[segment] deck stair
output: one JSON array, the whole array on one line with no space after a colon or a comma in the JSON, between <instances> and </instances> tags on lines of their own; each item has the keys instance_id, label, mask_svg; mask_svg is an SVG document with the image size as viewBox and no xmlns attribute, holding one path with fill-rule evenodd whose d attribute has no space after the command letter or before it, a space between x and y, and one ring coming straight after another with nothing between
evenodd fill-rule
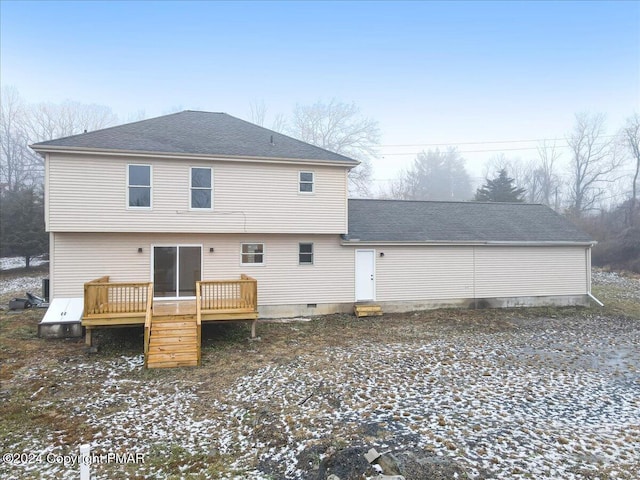
<instances>
[{"instance_id":1,"label":"deck stair","mask_svg":"<svg viewBox=\"0 0 640 480\"><path fill-rule=\"evenodd\" d=\"M200 334L195 315L176 315L152 316L151 323L148 352L145 359L147 368L162 368L195 366L199 365L200 353Z\"/></svg>"},{"instance_id":2,"label":"deck stair","mask_svg":"<svg viewBox=\"0 0 640 480\"><path fill-rule=\"evenodd\" d=\"M368 303L355 303L354 306L354 312L357 317L376 316L380 316L384 314L380 305Z\"/></svg>"}]
</instances>

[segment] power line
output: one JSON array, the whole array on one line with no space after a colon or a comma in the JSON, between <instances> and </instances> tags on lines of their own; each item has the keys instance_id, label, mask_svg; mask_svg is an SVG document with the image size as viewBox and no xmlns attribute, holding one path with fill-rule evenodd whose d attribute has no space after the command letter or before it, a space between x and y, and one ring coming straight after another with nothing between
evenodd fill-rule
<instances>
[{"instance_id":1,"label":"power line","mask_svg":"<svg viewBox=\"0 0 640 480\"><path fill-rule=\"evenodd\" d=\"M545 142L546 141L566 141L566 138L545 138L539 139L517 140L489 141L467 142L434 143L401 144L381 144L380 147L402 147L445 146L468 145L496 144L517 143ZM604 138L611 138L616 137L616 135L600 135Z\"/></svg>"},{"instance_id":2,"label":"power line","mask_svg":"<svg viewBox=\"0 0 640 480\"><path fill-rule=\"evenodd\" d=\"M518 147L516 148L488 149L478 150L458 150L458 153L489 153L496 152L513 151L517 151L538 150L538 147ZM421 151L417 152L413 151L414 152L400 152L380 153L380 156L384 157L386 156L409 155L417 155L418 153L422 153ZM554 148L572 148L568 145L558 145ZM605 146L606 142L601 144L595 144L592 146ZM494 143L492 142L486 142L489 143Z\"/></svg>"}]
</instances>

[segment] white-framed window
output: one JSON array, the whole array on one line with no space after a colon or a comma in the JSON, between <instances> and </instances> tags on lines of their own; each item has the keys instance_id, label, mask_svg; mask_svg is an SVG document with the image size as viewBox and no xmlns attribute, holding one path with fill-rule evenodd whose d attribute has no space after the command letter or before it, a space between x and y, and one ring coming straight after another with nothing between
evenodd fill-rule
<instances>
[{"instance_id":1,"label":"white-framed window","mask_svg":"<svg viewBox=\"0 0 640 480\"><path fill-rule=\"evenodd\" d=\"M211 210L213 207L213 181L212 168L206 167L190 167L190 209L197 210Z\"/></svg>"},{"instance_id":2,"label":"white-framed window","mask_svg":"<svg viewBox=\"0 0 640 480\"><path fill-rule=\"evenodd\" d=\"M241 265L264 265L264 259L265 251L263 243L241 243Z\"/></svg>"},{"instance_id":3,"label":"white-framed window","mask_svg":"<svg viewBox=\"0 0 640 480\"><path fill-rule=\"evenodd\" d=\"M313 193L315 188L314 183L315 177L314 172L308 171L299 171L299 193Z\"/></svg>"},{"instance_id":4,"label":"white-framed window","mask_svg":"<svg viewBox=\"0 0 640 480\"><path fill-rule=\"evenodd\" d=\"M313 243L299 243L299 265L313 265L314 261L314 248Z\"/></svg>"},{"instance_id":5,"label":"white-framed window","mask_svg":"<svg viewBox=\"0 0 640 480\"><path fill-rule=\"evenodd\" d=\"M152 165L128 164L127 169L127 206L130 208L150 209L152 204Z\"/></svg>"}]
</instances>

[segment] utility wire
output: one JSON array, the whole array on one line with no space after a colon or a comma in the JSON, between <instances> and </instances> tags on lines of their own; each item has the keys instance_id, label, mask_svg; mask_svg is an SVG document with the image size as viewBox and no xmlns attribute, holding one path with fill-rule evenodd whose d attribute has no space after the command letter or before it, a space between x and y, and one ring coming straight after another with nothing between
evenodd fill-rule
<instances>
[{"instance_id":1,"label":"utility wire","mask_svg":"<svg viewBox=\"0 0 640 480\"><path fill-rule=\"evenodd\" d=\"M489 153L494 152L515 151L519 151L538 150L538 147L518 147L516 148L488 149L478 150L458 150L458 153ZM380 156L385 157L385 156L408 155L416 155L422 152L400 152L380 153ZM555 148L572 148L568 145L556 145ZM605 143L601 144L595 144L592 146L603 146L607 144Z\"/></svg>"},{"instance_id":2,"label":"utility wire","mask_svg":"<svg viewBox=\"0 0 640 480\"><path fill-rule=\"evenodd\" d=\"M480 153L503 152L508 152L530 150L537 150L539 147L519 147L517 148L500 148L485 150L458 150L458 153ZM418 153L422 153L422 151L418 152L414 151L412 152L398 152L380 153L380 156L383 157L395 155L417 155ZM556 148L572 148L568 145L556 145Z\"/></svg>"},{"instance_id":3,"label":"utility wire","mask_svg":"<svg viewBox=\"0 0 640 480\"><path fill-rule=\"evenodd\" d=\"M517 143L545 142L546 141L568 141L563 137L561 138L545 138L539 139L517 140L489 141L467 142L434 143L401 144L381 144L380 147L411 147L434 146L445 146L468 145L494 144ZM612 138L618 135L600 135L604 138Z\"/></svg>"}]
</instances>

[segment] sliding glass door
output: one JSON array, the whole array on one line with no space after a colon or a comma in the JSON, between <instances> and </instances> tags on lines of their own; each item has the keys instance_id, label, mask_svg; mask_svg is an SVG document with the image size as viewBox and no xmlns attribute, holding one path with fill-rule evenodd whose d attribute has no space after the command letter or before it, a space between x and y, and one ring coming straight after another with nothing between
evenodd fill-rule
<instances>
[{"instance_id":1,"label":"sliding glass door","mask_svg":"<svg viewBox=\"0 0 640 480\"><path fill-rule=\"evenodd\" d=\"M202 246L182 246L153 246L153 269L154 297L166 297L170 298L195 297L195 283L201 279Z\"/></svg>"}]
</instances>

